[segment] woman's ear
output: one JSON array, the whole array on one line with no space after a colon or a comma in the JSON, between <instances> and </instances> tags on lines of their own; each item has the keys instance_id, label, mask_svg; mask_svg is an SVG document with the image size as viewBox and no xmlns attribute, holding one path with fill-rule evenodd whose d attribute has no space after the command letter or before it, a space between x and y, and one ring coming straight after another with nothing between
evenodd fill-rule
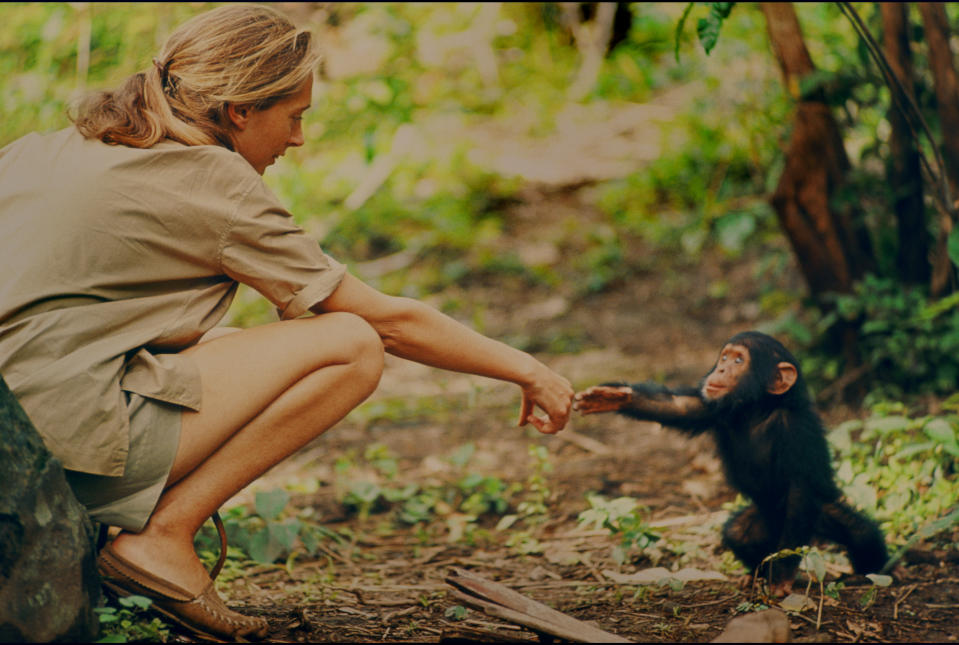
<instances>
[{"instance_id":1,"label":"woman's ear","mask_svg":"<svg viewBox=\"0 0 959 645\"><path fill-rule=\"evenodd\" d=\"M767 391L773 394L780 395L786 393L795 383L798 377L796 366L788 362L780 362L777 366L775 376Z\"/></svg>"},{"instance_id":2,"label":"woman's ear","mask_svg":"<svg viewBox=\"0 0 959 645\"><path fill-rule=\"evenodd\" d=\"M227 116L234 127L239 130L244 130L249 120L253 110L252 106L248 104L241 104L227 103Z\"/></svg>"}]
</instances>

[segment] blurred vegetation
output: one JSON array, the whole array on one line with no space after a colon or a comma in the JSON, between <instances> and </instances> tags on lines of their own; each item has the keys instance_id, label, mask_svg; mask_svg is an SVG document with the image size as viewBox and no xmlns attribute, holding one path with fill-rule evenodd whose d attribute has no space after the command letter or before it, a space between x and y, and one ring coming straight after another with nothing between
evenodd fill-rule
<instances>
[{"instance_id":1,"label":"blurred vegetation","mask_svg":"<svg viewBox=\"0 0 959 645\"><path fill-rule=\"evenodd\" d=\"M918 392L951 393L959 367L952 358L959 334L959 320L949 308L932 303L921 289L906 289L883 274L896 263L889 227L877 227L878 273L828 315L803 299L802 287L782 277L790 271L787 248L767 198L781 171L793 104L783 88L769 50L763 17L754 5L741 4L723 20L721 36L707 57L692 25L710 14L707 5L691 6L686 27L677 32L684 4L632 3L629 32L607 53L588 92L573 100L568 90L584 59L558 3L277 3L298 22L314 28L327 51L324 74L305 122L307 146L292 150L268 172L265 179L325 249L377 287L393 293L420 296L439 293L453 285L500 283L554 291L573 299L607 289L651 268L634 250L636 239L662 256L695 263L705 253L753 262L761 293L758 303L767 331L786 337L808 357L810 381L818 390L841 375L842 363L813 349L835 317L865 320L864 353L870 371L883 376L871 385L877 397ZM214 4L197 3L6 3L0 33L0 146L30 131L47 131L67 126L69 103L86 89L114 86L132 72L145 68L173 27ZM571 222L547 240L558 251L543 261L529 260L510 243L517 223L509 217L510 207L520 201L527 177L491 163L477 145L496 137L542 143L555 136L573 111L643 104L672 91L668 118L639 124L643 139L661 150L648 163L619 175L594 179L591 193L604 221ZM882 169L886 151L888 95L851 26L832 3L796 3L809 49L829 87L856 172L855 195L872 221L890 221L890 200ZM272 318L272 308L256 294L242 290L230 314L232 324L255 324ZM932 110L932 85L919 30L914 35L920 106ZM482 328L482 305L448 297L438 305ZM729 293L729 284L717 280L708 293L717 307ZM878 12L870 4L855 5L878 34ZM573 350L583 346L579 340L559 339L539 346ZM950 19L959 18L959 7L948 6Z\"/></svg>"}]
</instances>

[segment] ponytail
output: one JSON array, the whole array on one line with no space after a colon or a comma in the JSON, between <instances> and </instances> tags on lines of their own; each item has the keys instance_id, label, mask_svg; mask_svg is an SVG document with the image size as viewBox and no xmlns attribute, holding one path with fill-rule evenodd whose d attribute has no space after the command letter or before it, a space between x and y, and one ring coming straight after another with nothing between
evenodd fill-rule
<instances>
[{"instance_id":1,"label":"ponytail","mask_svg":"<svg viewBox=\"0 0 959 645\"><path fill-rule=\"evenodd\" d=\"M292 94L312 72L320 57L313 47L310 33L296 28L275 9L259 5L227 5L196 16L176 30L168 40L161 54L146 71L133 74L116 90L93 92L79 103L73 122L84 137L99 139L108 144L147 148L164 139L171 139L187 145L220 145L233 150L231 127L227 114L227 105L245 103L261 110Z\"/></svg>"}]
</instances>

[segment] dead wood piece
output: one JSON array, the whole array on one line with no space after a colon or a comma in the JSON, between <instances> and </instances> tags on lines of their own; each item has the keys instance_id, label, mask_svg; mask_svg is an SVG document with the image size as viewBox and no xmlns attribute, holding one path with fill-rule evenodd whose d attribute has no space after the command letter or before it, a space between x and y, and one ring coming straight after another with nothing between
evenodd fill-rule
<instances>
[{"instance_id":1,"label":"dead wood piece","mask_svg":"<svg viewBox=\"0 0 959 645\"><path fill-rule=\"evenodd\" d=\"M497 618L518 624L537 632L575 642L604 642L627 643L631 641L597 628L550 608L498 583L483 578L466 570L452 568L445 581L453 588L453 594L459 601Z\"/></svg>"},{"instance_id":2,"label":"dead wood piece","mask_svg":"<svg viewBox=\"0 0 959 645\"><path fill-rule=\"evenodd\" d=\"M382 624L386 625L392 620L412 614L419 610L421 606L411 606L406 609L394 611L383 615L380 620Z\"/></svg>"},{"instance_id":3,"label":"dead wood piece","mask_svg":"<svg viewBox=\"0 0 959 645\"><path fill-rule=\"evenodd\" d=\"M786 615L781 609L768 609L762 611L737 617L731 620L724 631L710 642L721 643L751 643L760 642L783 643L791 641L791 633Z\"/></svg>"},{"instance_id":4,"label":"dead wood piece","mask_svg":"<svg viewBox=\"0 0 959 645\"><path fill-rule=\"evenodd\" d=\"M466 627L458 627L455 631L445 632L440 636L439 643L445 645L479 643L535 643L539 642L538 640L523 638L518 635L504 634L491 630Z\"/></svg>"}]
</instances>

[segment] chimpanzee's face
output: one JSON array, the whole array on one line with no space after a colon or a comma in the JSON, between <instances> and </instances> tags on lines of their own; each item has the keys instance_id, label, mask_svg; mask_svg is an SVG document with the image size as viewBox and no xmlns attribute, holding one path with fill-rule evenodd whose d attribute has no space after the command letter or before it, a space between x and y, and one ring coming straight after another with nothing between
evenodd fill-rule
<instances>
[{"instance_id":1,"label":"chimpanzee's face","mask_svg":"<svg viewBox=\"0 0 959 645\"><path fill-rule=\"evenodd\" d=\"M719 399L736 390L750 370L750 356L749 349L742 345L727 344L722 350L716 365L706 378L702 388L702 395L709 400Z\"/></svg>"}]
</instances>

